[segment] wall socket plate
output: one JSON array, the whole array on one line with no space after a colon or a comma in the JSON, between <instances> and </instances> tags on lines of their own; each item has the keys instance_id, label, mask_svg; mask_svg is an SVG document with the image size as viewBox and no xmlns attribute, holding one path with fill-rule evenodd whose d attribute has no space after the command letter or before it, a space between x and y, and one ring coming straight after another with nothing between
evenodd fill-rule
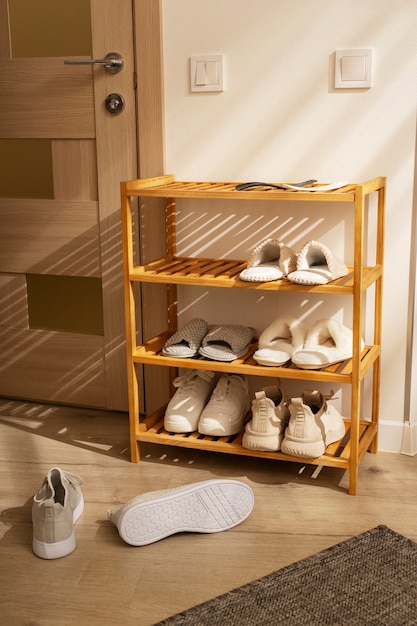
<instances>
[{"instance_id":1,"label":"wall socket plate","mask_svg":"<svg viewBox=\"0 0 417 626\"><path fill-rule=\"evenodd\" d=\"M351 89L366 88L372 87L372 73L373 49L344 49L342 50L336 50L335 57L335 88Z\"/></svg>"}]
</instances>

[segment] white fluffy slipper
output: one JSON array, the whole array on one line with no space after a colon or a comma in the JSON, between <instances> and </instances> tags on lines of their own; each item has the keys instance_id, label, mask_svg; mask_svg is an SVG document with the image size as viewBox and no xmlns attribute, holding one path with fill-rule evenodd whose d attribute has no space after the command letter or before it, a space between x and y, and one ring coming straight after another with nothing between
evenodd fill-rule
<instances>
[{"instance_id":1,"label":"white fluffy slipper","mask_svg":"<svg viewBox=\"0 0 417 626\"><path fill-rule=\"evenodd\" d=\"M319 369L352 357L352 345L353 335L352 330L348 328L335 319L324 319L316 322L308 333L304 344L304 348L293 355L292 362L298 367L305 369ZM361 347L363 350L364 344L361 340Z\"/></svg>"},{"instance_id":2,"label":"white fluffy slipper","mask_svg":"<svg viewBox=\"0 0 417 626\"><path fill-rule=\"evenodd\" d=\"M254 250L247 264L247 267L240 274L241 280L251 282L266 282L280 279L296 269L296 253L289 247L275 239L267 239L259 244Z\"/></svg>"},{"instance_id":3,"label":"white fluffy slipper","mask_svg":"<svg viewBox=\"0 0 417 626\"><path fill-rule=\"evenodd\" d=\"M322 243L315 241L310 241L304 245L297 257L297 266L295 271L289 273L287 277L290 281L298 284L307 285L325 284L342 276L345 276L349 271L345 264L332 253L327 246Z\"/></svg>"},{"instance_id":4,"label":"white fluffy slipper","mask_svg":"<svg viewBox=\"0 0 417 626\"><path fill-rule=\"evenodd\" d=\"M261 333L258 343L258 350L253 354L254 358L260 365L269 366L280 366L290 360L295 352L302 350L308 330L307 326L302 322L289 315L281 315L269 326Z\"/></svg>"}]
</instances>

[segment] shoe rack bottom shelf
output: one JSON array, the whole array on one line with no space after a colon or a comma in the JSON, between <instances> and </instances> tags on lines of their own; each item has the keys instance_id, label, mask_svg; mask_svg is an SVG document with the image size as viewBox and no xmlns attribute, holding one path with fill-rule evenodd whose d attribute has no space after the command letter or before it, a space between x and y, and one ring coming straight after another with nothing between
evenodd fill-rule
<instances>
[{"instance_id":1,"label":"shoe rack bottom shelf","mask_svg":"<svg viewBox=\"0 0 417 626\"><path fill-rule=\"evenodd\" d=\"M350 441L351 427L350 420L345 420L346 433L343 439L328 446L325 452L322 456L315 458L294 457L280 452L269 452L246 449L241 444L243 435L243 431L229 437L216 437L205 435L195 432L183 434L171 433L164 429L164 409L139 422L139 431L136 436L137 441L163 445L174 446L253 457L258 457L324 466L348 469L351 455L351 445ZM359 425L359 441L358 458L359 462L368 450L377 433L377 424L373 422L361 421Z\"/></svg>"}]
</instances>

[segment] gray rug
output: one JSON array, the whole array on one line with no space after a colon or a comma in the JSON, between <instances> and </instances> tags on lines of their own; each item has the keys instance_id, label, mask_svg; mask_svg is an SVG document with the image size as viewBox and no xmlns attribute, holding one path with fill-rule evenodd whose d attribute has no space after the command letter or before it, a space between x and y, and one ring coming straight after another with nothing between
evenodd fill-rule
<instances>
[{"instance_id":1,"label":"gray rug","mask_svg":"<svg viewBox=\"0 0 417 626\"><path fill-rule=\"evenodd\" d=\"M363 626L417 626L417 544L382 525L243 586L160 622L156 626Z\"/></svg>"}]
</instances>

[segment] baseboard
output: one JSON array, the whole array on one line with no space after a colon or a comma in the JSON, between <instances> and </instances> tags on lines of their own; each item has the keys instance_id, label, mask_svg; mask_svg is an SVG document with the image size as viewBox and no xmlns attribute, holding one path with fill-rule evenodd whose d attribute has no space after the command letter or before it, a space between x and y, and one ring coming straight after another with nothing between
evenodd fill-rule
<instances>
[{"instance_id":1,"label":"baseboard","mask_svg":"<svg viewBox=\"0 0 417 626\"><path fill-rule=\"evenodd\" d=\"M417 455L417 422L405 422L404 424L402 442L401 453L406 455L413 456Z\"/></svg>"},{"instance_id":2,"label":"baseboard","mask_svg":"<svg viewBox=\"0 0 417 626\"><path fill-rule=\"evenodd\" d=\"M405 429L405 423L401 421L394 421L382 420L379 422L378 433L378 450L386 452L401 453L403 452L403 441Z\"/></svg>"},{"instance_id":3,"label":"baseboard","mask_svg":"<svg viewBox=\"0 0 417 626\"><path fill-rule=\"evenodd\" d=\"M398 453L413 456L417 454L417 422L406 422L382 420L379 422L378 435L378 451Z\"/></svg>"}]
</instances>

